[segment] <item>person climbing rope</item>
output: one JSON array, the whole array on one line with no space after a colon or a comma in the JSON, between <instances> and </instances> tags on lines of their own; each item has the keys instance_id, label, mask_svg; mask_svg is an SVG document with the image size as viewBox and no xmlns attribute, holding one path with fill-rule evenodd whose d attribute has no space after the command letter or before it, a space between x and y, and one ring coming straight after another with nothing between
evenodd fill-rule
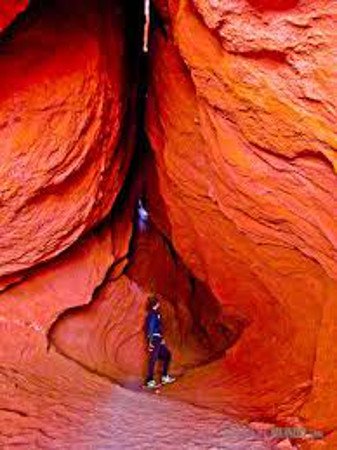
<instances>
[{"instance_id":1,"label":"person climbing rope","mask_svg":"<svg viewBox=\"0 0 337 450\"><path fill-rule=\"evenodd\" d=\"M158 359L163 360L163 366L161 380L162 385L174 382L175 378L168 373L169 366L171 361L171 353L165 344L165 340L163 339L161 317L159 310L160 306L159 300L154 296L148 297L148 314L146 320L146 331L148 342L148 349L150 353L148 364L148 371L145 386L149 388L154 389L159 386L154 379L154 371L155 365Z\"/></svg>"}]
</instances>

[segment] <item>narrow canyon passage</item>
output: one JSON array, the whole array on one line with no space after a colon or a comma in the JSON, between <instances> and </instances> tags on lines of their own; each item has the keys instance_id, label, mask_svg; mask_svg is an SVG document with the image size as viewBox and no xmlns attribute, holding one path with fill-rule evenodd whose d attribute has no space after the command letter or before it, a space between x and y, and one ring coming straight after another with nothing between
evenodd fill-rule
<instances>
[{"instance_id":1,"label":"narrow canyon passage","mask_svg":"<svg viewBox=\"0 0 337 450\"><path fill-rule=\"evenodd\" d=\"M150 13L150 2L113 0L54 0L0 1L0 137L2 146L0 172L0 446L30 448L153 448L151 433L155 433L158 448L264 449L271 448L335 449L337 445L336 384L337 351L331 344L336 338L337 225L335 99L337 6L331 1L320 1L314 6L303 1L203 0L152 0L150 21L144 21L144 10ZM180 377L157 398L141 393L138 388L146 372L147 353L144 335L145 305L150 292L161 296L166 339L173 355L172 372ZM319 432L324 439L271 439L270 434L253 429L273 426L302 427ZM150 217L143 222L136 213L141 199ZM152 415L159 419L160 429L151 429Z\"/></svg>"}]
</instances>

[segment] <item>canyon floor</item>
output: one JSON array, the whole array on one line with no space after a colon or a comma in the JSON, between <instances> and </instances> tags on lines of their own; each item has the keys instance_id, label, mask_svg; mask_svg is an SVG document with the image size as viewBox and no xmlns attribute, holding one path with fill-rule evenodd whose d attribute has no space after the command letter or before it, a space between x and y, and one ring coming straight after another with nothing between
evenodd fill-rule
<instances>
[{"instance_id":1,"label":"canyon floor","mask_svg":"<svg viewBox=\"0 0 337 450\"><path fill-rule=\"evenodd\" d=\"M90 449L193 449L263 450L275 448L269 436L261 436L246 425L232 420L221 414L183 402L167 398L164 393L159 395L137 392L120 386L85 369L51 350L44 361L36 361L35 367L9 368L0 367L0 386L2 402L0 413L0 448L52 449L57 448Z\"/></svg>"}]
</instances>

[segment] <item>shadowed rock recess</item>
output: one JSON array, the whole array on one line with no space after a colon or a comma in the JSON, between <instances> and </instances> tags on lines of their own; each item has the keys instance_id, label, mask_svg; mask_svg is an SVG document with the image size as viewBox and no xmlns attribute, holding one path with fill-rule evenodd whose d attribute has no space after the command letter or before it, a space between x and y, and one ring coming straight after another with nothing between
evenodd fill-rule
<instances>
[{"instance_id":1,"label":"shadowed rock recess","mask_svg":"<svg viewBox=\"0 0 337 450\"><path fill-rule=\"evenodd\" d=\"M16 1L0 1L0 447L22 446L26 448L153 448L148 421L154 414L162 426L154 433L159 448L265 449L270 448L337 449L337 199L336 156L337 4L332 0L305 1L301 0L154 0L152 4L149 54L143 54L144 1L133 0L48 0ZM173 354L172 372L182 377L155 399L133 391L145 375L147 353L143 330L147 295L154 292L161 296L166 340ZM320 432L324 439L292 439L282 442L265 432L251 430L245 422L304 428ZM139 223L135 206L141 196L151 217L146 225Z\"/></svg>"}]
</instances>

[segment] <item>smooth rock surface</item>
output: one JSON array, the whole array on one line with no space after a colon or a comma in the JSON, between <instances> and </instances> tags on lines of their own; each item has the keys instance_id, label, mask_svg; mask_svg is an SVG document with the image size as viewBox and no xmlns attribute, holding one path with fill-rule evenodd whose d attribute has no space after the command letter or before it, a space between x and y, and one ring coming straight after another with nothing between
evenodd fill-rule
<instances>
[{"instance_id":1,"label":"smooth rock surface","mask_svg":"<svg viewBox=\"0 0 337 450\"><path fill-rule=\"evenodd\" d=\"M223 361L199 370L206 387L200 402L222 408L233 400L244 415L271 420L297 416L308 425L328 431L337 427L337 397L331 387L337 383L335 337L337 320L333 311L337 291L336 190L336 109L335 90L337 51L336 42L336 6L334 2L272 2L236 0L225 2L202 0L158 1L164 23L156 33L152 47L152 77L149 95L147 125L158 173L149 183L150 209L157 225L168 234L168 238L192 273L207 284L225 312L235 312L249 323L242 336ZM204 383L195 373L187 385ZM151 195L155 177L160 194Z\"/></svg>"},{"instance_id":2,"label":"smooth rock surface","mask_svg":"<svg viewBox=\"0 0 337 450\"><path fill-rule=\"evenodd\" d=\"M113 254L113 241L109 227L105 227L99 233L84 240L56 260L47 264L23 281L0 294L0 326L2 335L1 358L1 365L15 367L33 364L34 358L44 356L49 345L48 334L50 328L64 310L89 303L96 289L104 280L108 271L118 256Z\"/></svg>"},{"instance_id":3,"label":"smooth rock surface","mask_svg":"<svg viewBox=\"0 0 337 450\"><path fill-rule=\"evenodd\" d=\"M106 216L122 186L132 153L132 124L127 114L132 88L128 85L126 47L122 9L117 3L88 1L84 2L73 1L69 13L69 2L60 0L56 2L41 2L25 23L18 27L10 38L1 43L0 76L0 138L2 146L0 161L0 276L12 274L37 265L61 253ZM129 127L126 137L123 130L125 126Z\"/></svg>"}]
</instances>

